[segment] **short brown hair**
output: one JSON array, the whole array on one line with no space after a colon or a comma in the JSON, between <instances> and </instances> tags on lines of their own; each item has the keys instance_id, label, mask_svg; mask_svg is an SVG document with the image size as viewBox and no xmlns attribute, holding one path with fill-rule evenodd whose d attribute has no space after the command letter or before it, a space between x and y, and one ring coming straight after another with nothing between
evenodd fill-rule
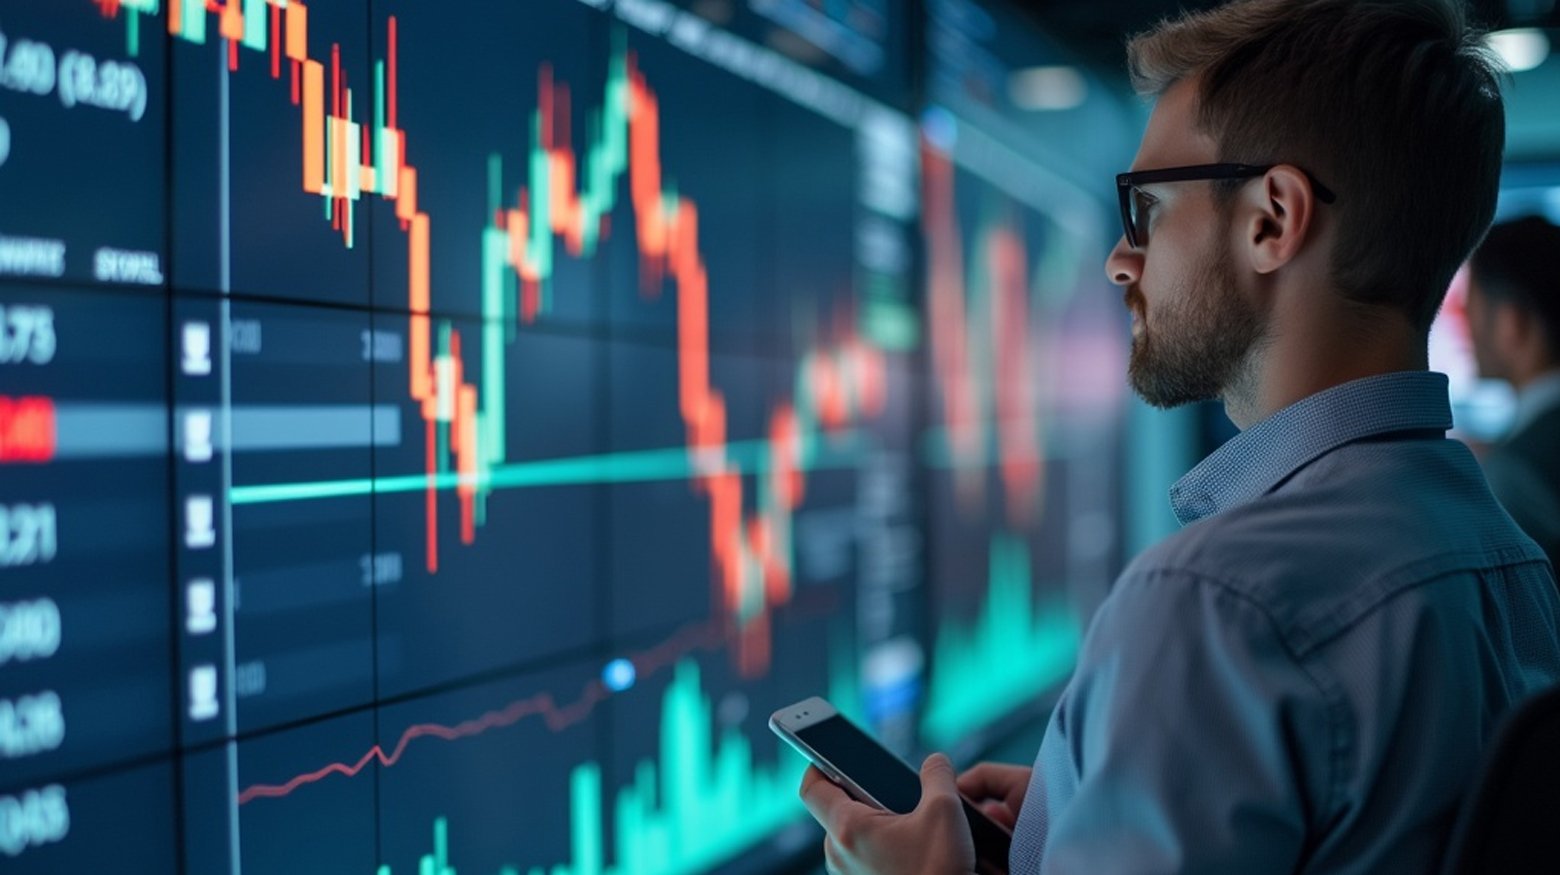
<instances>
[{"instance_id":1,"label":"short brown hair","mask_svg":"<svg viewBox=\"0 0 1560 875\"><path fill-rule=\"evenodd\" d=\"M1315 175L1337 193L1337 238L1331 277L1338 292L1351 302L1399 308L1421 329L1429 328L1456 271L1490 228L1497 198L1506 127L1497 70L1479 32L1470 27L1461 0L1238 0L1213 10L1184 14L1132 39L1127 49L1134 86L1144 96L1159 96L1180 80L1198 78L1198 125L1218 142L1220 162L1292 163Z\"/></svg>"}]
</instances>

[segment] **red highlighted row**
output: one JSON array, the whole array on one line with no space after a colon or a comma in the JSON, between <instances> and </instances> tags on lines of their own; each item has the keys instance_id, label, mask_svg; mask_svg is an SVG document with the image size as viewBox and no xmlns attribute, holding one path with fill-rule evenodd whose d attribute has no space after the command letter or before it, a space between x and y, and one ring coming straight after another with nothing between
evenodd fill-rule
<instances>
[{"instance_id":1,"label":"red highlighted row","mask_svg":"<svg viewBox=\"0 0 1560 875\"><path fill-rule=\"evenodd\" d=\"M14 397L0 395L0 463L45 463L53 460L57 450L57 418L53 399L45 396L32 396Z\"/></svg>"}]
</instances>

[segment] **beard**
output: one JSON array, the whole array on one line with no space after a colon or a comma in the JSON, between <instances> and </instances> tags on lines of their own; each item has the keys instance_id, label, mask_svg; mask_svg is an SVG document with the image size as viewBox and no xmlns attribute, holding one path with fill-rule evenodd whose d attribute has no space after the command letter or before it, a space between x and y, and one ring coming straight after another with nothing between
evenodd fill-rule
<instances>
[{"instance_id":1,"label":"beard","mask_svg":"<svg viewBox=\"0 0 1560 875\"><path fill-rule=\"evenodd\" d=\"M1128 375L1132 388L1150 405L1164 409L1216 398L1240 379L1252 348L1265 336L1265 322L1252 304L1240 294L1231 262L1227 234L1221 233L1215 239L1222 241L1196 274L1163 298L1150 323L1145 299L1136 285L1128 290L1127 301L1140 315L1142 330L1133 337Z\"/></svg>"}]
</instances>

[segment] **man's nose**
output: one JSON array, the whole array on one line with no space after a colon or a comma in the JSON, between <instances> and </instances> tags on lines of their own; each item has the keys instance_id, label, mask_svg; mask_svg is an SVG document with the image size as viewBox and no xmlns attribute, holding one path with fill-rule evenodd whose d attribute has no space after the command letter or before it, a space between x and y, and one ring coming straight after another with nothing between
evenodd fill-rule
<instances>
[{"instance_id":1,"label":"man's nose","mask_svg":"<svg viewBox=\"0 0 1560 875\"><path fill-rule=\"evenodd\" d=\"M1141 279L1142 255L1128 244L1126 237L1122 235L1107 259L1105 266L1109 281L1119 286L1128 286Z\"/></svg>"}]
</instances>

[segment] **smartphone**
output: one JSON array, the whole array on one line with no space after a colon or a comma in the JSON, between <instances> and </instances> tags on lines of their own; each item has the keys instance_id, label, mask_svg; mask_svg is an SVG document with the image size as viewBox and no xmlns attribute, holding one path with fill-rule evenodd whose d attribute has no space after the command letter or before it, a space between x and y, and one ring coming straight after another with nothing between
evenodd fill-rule
<instances>
[{"instance_id":1,"label":"smartphone","mask_svg":"<svg viewBox=\"0 0 1560 875\"><path fill-rule=\"evenodd\" d=\"M769 720L770 728L858 801L888 811L904 814L913 811L920 801L920 773L855 725L822 698L812 697L775 712ZM972 833L981 873L1006 873L1012 834L966 799L961 800Z\"/></svg>"}]
</instances>

